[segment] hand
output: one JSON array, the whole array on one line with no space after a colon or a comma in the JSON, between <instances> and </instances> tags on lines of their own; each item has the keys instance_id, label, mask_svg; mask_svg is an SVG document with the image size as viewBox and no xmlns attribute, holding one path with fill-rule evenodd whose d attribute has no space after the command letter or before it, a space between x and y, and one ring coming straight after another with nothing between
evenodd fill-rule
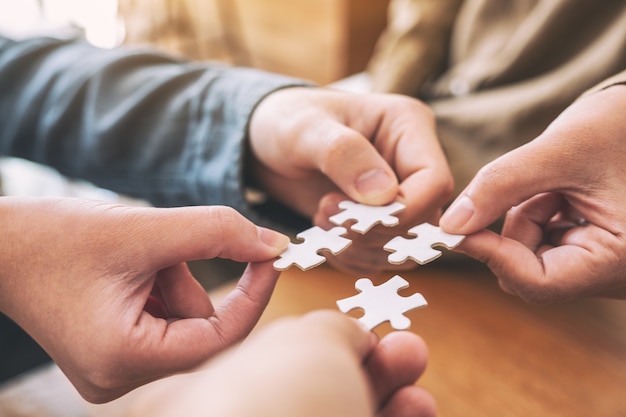
<instances>
[{"instance_id":1,"label":"hand","mask_svg":"<svg viewBox=\"0 0 626 417\"><path fill-rule=\"evenodd\" d=\"M486 263L498 278L503 289L528 301L545 302L576 298L595 294L620 298L626 296L626 165L626 86L614 86L578 100L565 111L535 140L501 157L483 168L441 219L440 226L449 233L470 234L457 249ZM501 237L483 229L512 207L507 214Z\"/></svg>"},{"instance_id":2,"label":"hand","mask_svg":"<svg viewBox=\"0 0 626 417\"><path fill-rule=\"evenodd\" d=\"M299 213L313 219L314 223L324 228L333 227L327 218L339 211L336 203L347 198L364 204L381 205L397 200L406 204L407 208L399 217L401 222L399 228L376 227L364 236L349 236L354 242L335 266L355 272L390 269L391 265L387 261L388 253L381 248L392 236L424 221L436 221L440 214L440 209L450 197L453 189L452 177L436 136L434 116L422 102L407 97L390 95L358 95L323 89L301 88L290 88L275 92L262 101L253 114L250 126L250 143L252 162L249 174L270 196ZM412 267L409 262L401 268Z\"/></svg>"},{"instance_id":3,"label":"hand","mask_svg":"<svg viewBox=\"0 0 626 417\"><path fill-rule=\"evenodd\" d=\"M2 241L0 251L0 309L25 329L51 356L85 398L93 402L108 401L154 379L197 366L212 355L245 337L255 324L267 303L277 278L269 260L285 249L289 238L269 230L258 228L231 209L223 207L198 207L166 209L124 207L95 202L70 199L38 199L1 197L0 202ZM218 257L251 262L236 288L221 306L214 308L206 293L186 267L185 261Z\"/></svg>"},{"instance_id":4,"label":"hand","mask_svg":"<svg viewBox=\"0 0 626 417\"><path fill-rule=\"evenodd\" d=\"M352 319L335 312L324 311L311 313L305 317L279 320L245 341L241 348L229 350L226 354L211 361L205 370L165 380L162 385L141 398L135 405L132 416L172 417L177 416L196 417L214 415L272 417L310 417L435 416L435 406L431 394L413 384L425 369L428 352L422 340L411 332L392 332L379 342L374 335L363 328Z\"/></svg>"}]
</instances>

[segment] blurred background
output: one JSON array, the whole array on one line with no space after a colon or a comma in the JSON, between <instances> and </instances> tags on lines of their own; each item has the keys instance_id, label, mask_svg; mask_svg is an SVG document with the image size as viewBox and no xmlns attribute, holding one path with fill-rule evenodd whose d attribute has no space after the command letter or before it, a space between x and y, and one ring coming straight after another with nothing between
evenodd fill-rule
<instances>
[{"instance_id":1,"label":"blurred background","mask_svg":"<svg viewBox=\"0 0 626 417\"><path fill-rule=\"evenodd\" d=\"M322 84L330 83L363 70L371 56L375 43L385 26L389 0L89 0L0 0L0 31L17 37L54 30L80 30L89 42L106 49L122 44L150 44L193 59L223 61L238 65L250 66L307 79Z\"/></svg>"}]
</instances>

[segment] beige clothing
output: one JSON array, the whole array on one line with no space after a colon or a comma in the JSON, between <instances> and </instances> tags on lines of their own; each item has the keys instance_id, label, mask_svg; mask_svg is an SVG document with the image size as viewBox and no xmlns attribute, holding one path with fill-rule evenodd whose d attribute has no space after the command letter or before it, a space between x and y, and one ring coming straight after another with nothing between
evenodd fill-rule
<instances>
[{"instance_id":1,"label":"beige clothing","mask_svg":"<svg viewBox=\"0 0 626 417\"><path fill-rule=\"evenodd\" d=\"M462 0L390 0L387 27L378 40L375 51L367 66L373 91L404 94L416 97L426 80L443 67L448 55L451 30Z\"/></svg>"},{"instance_id":2,"label":"beige clothing","mask_svg":"<svg viewBox=\"0 0 626 417\"><path fill-rule=\"evenodd\" d=\"M587 90L611 77L607 85L626 81L626 56L626 1L563 0L392 0L389 26L379 43L368 70L376 90L403 93L421 98L431 105L438 120L439 134L457 181L457 191L463 188L480 167L496 157L533 139L564 109ZM407 81L406 74L415 73L414 81ZM443 48L444 53L431 50ZM424 61L415 60L415 55Z\"/></svg>"},{"instance_id":3,"label":"beige clothing","mask_svg":"<svg viewBox=\"0 0 626 417\"><path fill-rule=\"evenodd\" d=\"M249 59L246 55L242 40L243 36L237 10L237 2L226 0L209 1L203 0L118 0L118 13L125 23L125 44L141 44L146 43L183 56L190 59L205 60L217 60L239 65L247 65Z\"/></svg>"}]
</instances>

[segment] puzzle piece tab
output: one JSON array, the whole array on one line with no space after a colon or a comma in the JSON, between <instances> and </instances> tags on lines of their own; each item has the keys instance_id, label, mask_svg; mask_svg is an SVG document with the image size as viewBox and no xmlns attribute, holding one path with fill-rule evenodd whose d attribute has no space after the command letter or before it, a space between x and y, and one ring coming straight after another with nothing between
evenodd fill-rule
<instances>
[{"instance_id":1,"label":"puzzle piece tab","mask_svg":"<svg viewBox=\"0 0 626 417\"><path fill-rule=\"evenodd\" d=\"M394 264L402 264L408 259L412 259L422 265L432 261L442 255L441 251L433 249L433 246L443 246L448 249L452 249L462 242L465 236L461 235L455 235L444 232L438 227L427 223L423 223L408 230L408 233L417 237L413 239L408 239L401 236L396 236L384 245L384 249L393 253L388 256L389 263Z\"/></svg>"},{"instance_id":2,"label":"puzzle piece tab","mask_svg":"<svg viewBox=\"0 0 626 417\"><path fill-rule=\"evenodd\" d=\"M388 227L396 226L399 222L398 218L392 215L397 213L404 209L405 205L399 202L395 202L385 206L374 206L361 204L346 200L339 203L339 207L345 210L330 217L329 220L336 225L340 225L349 220L354 220L358 221L351 226L351 230L364 234L376 224L380 223Z\"/></svg>"},{"instance_id":3,"label":"puzzle piece tab","mask_svg":"<svg viewBox=\"0 0 626 417\"><path fill-rule=\"evenodd\" d=\"M408 311L428 305L426 301L422 295L418 293L405 297L398 294L398 290L408 287L409 283L397 274L386 282L378 286L374 286L370 279L366 278L362 278L355 282L355 286L360 292L359 294L337 301L337 305L340 311L346 313L355 308L362 308L365 313L359 320L367 326L370 330L385 321L389 321L392 327L397 330L403 330L409 328L411 323L409 318L403 315Z\"/></svg>"},{"instance_id":4,"label":"puzzle piece tab","mask_svg":"<svg viewBox=\"0 0 626 417\"><path fill-rule=\"evenodd\" d=\"M304 240L302 243L289 243L288 247L273 264L274 268L278 270L285 270L294 264L304 271L321 264L327 259L317 253L324 248L336 255L348 247L353 241L340 236L347 233L347 229L343 227L335 227L329 230L325 230L317 226L315 226L297 234L297 238Z\"/></svg>"}]
</instances>

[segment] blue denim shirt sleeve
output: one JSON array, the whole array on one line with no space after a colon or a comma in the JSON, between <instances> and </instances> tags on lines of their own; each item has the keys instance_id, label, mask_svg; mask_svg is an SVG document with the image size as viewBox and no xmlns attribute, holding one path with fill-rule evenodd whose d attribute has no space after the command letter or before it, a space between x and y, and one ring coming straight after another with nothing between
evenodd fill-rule
<instances>
[{"instance_id":1,"label":"blue denim shirt sleeve","mask_svg":"<svg viewBox=\"0 0 626 417\"><path fill-rule=\"evenodd\" d=\"M213 63L186 62L154 51L123 48L104 51L81 41L41 38L19 41L0 38L0 154L20 157L54 167L65 175L90 181L101 187L147 200L157 206L202 205L222 204L233 207L254 220L255 214L245 201L243 178L245 143L249 118L257 103L272 90L309 83L248 68L236 68Z\"/></svg>"}]
</instances>

